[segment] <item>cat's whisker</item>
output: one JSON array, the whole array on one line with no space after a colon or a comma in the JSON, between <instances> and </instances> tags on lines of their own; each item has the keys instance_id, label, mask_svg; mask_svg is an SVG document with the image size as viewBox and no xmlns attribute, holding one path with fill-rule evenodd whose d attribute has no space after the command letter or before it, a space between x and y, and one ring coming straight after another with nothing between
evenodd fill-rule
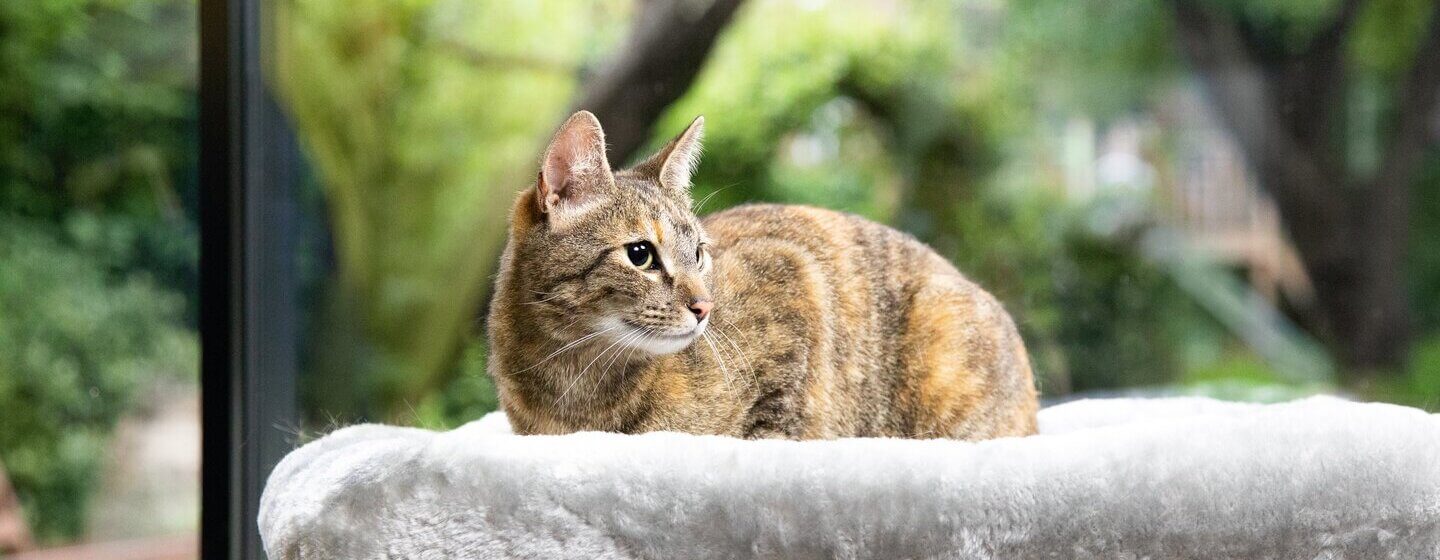
<instances>
[{"instance_id":1,"label":"cat's whisker","mask_svg":"<svg viewBox=\"0 0 1440 560\"><path fill-rule=\"evenodd\" d=\"M755 377L755 367L750 367L750 358L745 356L743 352L731 341L729 336L716 328L716 337L720 337L720 347L729 358L734 352L734 356L739 356L739 360L729 359L743 369L745 373L750 374L750 381L754 384L759 384L759 377ZM730 344L730 348L726 348L726 344Z\"/></svg>"},{"instance_id":2,"label":"cat's whisker","mask_svg":"<svg viewBox=\"0 0 1440 560\"><path fill-rule=\"evenodd\" d=\"M635 332L629 332L624 334L612 345L615 349L610 360L605 362L604 369L599 372L594 378L594 384L589 384L591 387L591 391L598 389L605 380L608 375L610 365L617 358L627 345L628 340L636 337ZM607 352L602 351L601 355L596 360L603 360ZM581 375L585 375L584 370Z\"/></svg>"},{"instance_id":3,"label":"cat's whisker","mask_svg":"<svg viewBox=\"0 0 1440 560\"><path fill-rule=\"evenodd\" d=\"M567 331L572 327L587 318L582 315L570 323L565 326L558 329L554 332L561 333Z\"/></svg>"},{"instance_id":4,"label":"cat's whisker","mask_svg":"<svg viewBox=\"0 0 1440 560\"><path fill-rule=\"evenodd\" d=\"M570 384L569 384L556 401L556 403L563 403L564 399L568 393L578 382L581 377L583 377L584 372L583 371L579 374L577 374Z\"/></svg>"},{"instance_id":5,"label":"cat's whisker","mask_svg":"<svg viewBox=\"0 0 1440 560\"><path fill-rule=\"evenodd\" d=\"M635 342L645 335L644 330L638 330L622 338L628 338L625 344L629 347L629 352L633 352ZM617 350L610 360L606 363L605 367L600 376L601 380L607 377L610 369L621 356L621 350ZM622 362L622 368L624 367Z\"/></svg>"},{"instance_id":6,"label":"cat's whisker","mask_svg":"<svg viewBox=\"0 0 1440 560\"><path fill-rule=\"evenodd\" d=\"M701 337L709 348L716 362L716 366L721 370L723 380L727 389L730 387L728 368L725 367L725 362L707 334L703 332Z\"/></svg>"},{"instance_id":7,"label":"cat's whisker","mask_svg":"<svg viewBox=\"0 0 1440 560\"><path fill-rule=\"evenodd\" d=\"M546 297L541 299L527 302L521 302L522 305L534 305L549 302L559 298L565 295L564 293L549 294L542 292L534 292Z\"/></svg>"},{"instance_id":8,"label":"cat's whisker","mask_svg":"<svg viewBox=\"0 0 1440 560\"><path fill-rule=\"evenodd\" d=\"M624 360L625 365L629 363L631 357L636 349L647 344L652 337L653 336L647 333L640 337L638 344L633 343L629 344L630 348L626 352ZM622 364L621 375L623 379L628 371ZM607 369L607 376L608 374L608 367Z\"/></svg>"},{"instance_id":9,"label":"cat's whisker","mask_svg":"<svg viewBox=\"0 0 1440 560\"><path fill-rule=\"evenodd\" d=\"M590 367L612 349L619 345L624 339L628 338L628 334L617 339L599 353L589 362L584 367L568 387L562 393L557 402L563 402L565 397L571 389L575 386L578 381L586 376Z\"/></svg>"},{"instance_id":10,"label":"cat's whisker","mask_svg":"<svg viewBox=\"0 0 1440 560\"><path fill-rule=\"evenodd\" d=\"M595 387L598 388L601 383L607 378L609 369L616 359L620 357L621 353L627 350L633 351L635 342L643 337L647 336L646 329L639 329L621 338L621 345L615 349L611 359L606 365L604 370L595 378Z\"/></svg>"},{"instance_id":11,"label":"cat's whisker","mask_svg":"<svg viewBox=\"0 0 1440 560\"><path fill-rule=\"evenodd\" d=\"M631 352L633 352L640 347L647 345L656 338L654 334L650 333L645 335L640 342L640 344L634 347L632 347ZM628 361L628 355L627 358Z\"/></svg>"},{"instance_id":12,"label":"cat's whisker","mask_svg":"<svg viewBox=\"0 0 1440 560\"><path fill-rule=\"evenodd\" d=\"M729 351L725 346L723 343L715 344L712 343L712 347L719 350L719 356L718 358L725 362L728 367L728 363L737 363L732 359ZM712 334L708 329L703 335L710 340L715 340L715 338L710 336ZM717 330L714 334L719 334Z\"/></svg>"},{"instance_id":13,"label":"cat's whisker","mask_svg":"<svg viewBox=\"0 0 1440 560\"><path fill-rule=\"evenodd\" d=\"M619 328L619 325L600 330L575 340L567 344L528 368L521 370L515 373L523 373L537 368L562 353L588 340Z\"/></svg>"},{"instance_id":14,"label":"cat's whisker","mask_svg":"<svg viewBox=\"0 0 1440 560\"><path fill-rule=\"evenodd\" d=\"M740 357L744 364L745 369L750 373L752 379L757 385L759 381L758 372L754 369L753 365L744 351L733 339L730 335L724 332L718 323L713 325L716 334L725 342L729 344Z\"/></svg>"},{"instance_id":15,"label":"cat's whisker","mask_svg":"<svg viewBox=\"0 0 1440 560\"><path fill-rule=\"evenodd\" d=\"M743 373L748 373L751 378L752 386L758 385L758 377L755 375L753 367L750 366L749 360L734 344L728 340L728 335L716 328L715 335L721 340L719 345L731 362L737 364L737 369L744 369ZM731 346L728 350L726 347L727 343ZM734 358L738 355L738 359Z\"/></svg>"},{"instance_id":16,"label":"cat's whisker","mask_svg":"<svg viewBox=\"0 0 1440 560\"><path fill-rule=\"evenodd\" d=\"M721 192L735 186L740 185L739 181L715 190L702 199L699 203L695 205L694 213L697 214L701 213L706 202Z\"/></svg>"},{"instance_id":17,"label":"cat's whisker","mask_svg":"<svg viewBox=\"0 0 1440 560\"><path fill-rule=\"evenodd\" d=\"M717 363L720 367L722 372L722 377L725 382L726 388L730 389L730 377L728 369L724 359L720 357L720 353L717 351L716 347L710 338L708 332L702 333L702 338L710 348L717 361Z\"/></svg>"}]
</instances>

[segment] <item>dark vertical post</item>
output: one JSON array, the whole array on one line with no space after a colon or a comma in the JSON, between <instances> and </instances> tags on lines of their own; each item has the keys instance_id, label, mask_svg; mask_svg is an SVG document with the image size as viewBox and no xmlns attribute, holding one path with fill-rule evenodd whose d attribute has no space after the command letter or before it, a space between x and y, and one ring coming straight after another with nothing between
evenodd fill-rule
<instances>
[{"instance_id":1,"label":"dark vertical post","mask_svg":"<svg viewBox=\"0 0 1440 560\"><path fill-rule=\"evenodd\" d=\"M270 471L291 446L284 429L297 425L296 395L297 315L294 284L294 229L296 209L293 188L297 161L295 141L262 79L263 25L261 0L202 0L200 4L200 147L202 402L203 411L201 557L228 560L265 558L256 525L260 493Z\"/></svg>"}]
</instances>

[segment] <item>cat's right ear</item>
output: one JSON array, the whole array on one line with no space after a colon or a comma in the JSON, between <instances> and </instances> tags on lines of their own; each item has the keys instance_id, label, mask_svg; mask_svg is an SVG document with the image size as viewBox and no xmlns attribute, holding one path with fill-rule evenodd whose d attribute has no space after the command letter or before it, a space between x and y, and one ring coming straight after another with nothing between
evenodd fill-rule
<instances>
[{"instance_id":1,"label":"cat's right ear","mask_svg":"<svg viewBox=\"0 0 1440 560\"><path fill-rule=\"evenodd\" d=\"M604 136L599 121L591 112L581 110L568 118L555 134L543 157L536 194L537 210L552 220L581 212L601 195L602 191L613 186L614 179L606 157Z\"/></svg>"},{"instance_id":2,"label":"cat's right ear","mask_svg":"<svg viewBox=\"0 0 1440 560\"><path fill-rule=\"evenodd\" d=\"M687 198L691 184L691 178L698 164L704 130L704 116L697 116L687 129L658 152L634 168L656 178L660 184L673 192Z\"/></svg>"}]
</instances>

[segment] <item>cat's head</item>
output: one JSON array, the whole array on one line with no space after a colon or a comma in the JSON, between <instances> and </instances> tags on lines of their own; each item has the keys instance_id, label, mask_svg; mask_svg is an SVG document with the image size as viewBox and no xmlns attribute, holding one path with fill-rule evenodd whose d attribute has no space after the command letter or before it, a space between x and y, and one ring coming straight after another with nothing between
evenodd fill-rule
<instances>
[{"instance_id":1,"label":"cat's head","mask_svg":"<svg viewBox=\"0 0 1440 560\"><path fill-rule=\"evenodd\" d=\"M704 119L699 118L659 152L630 170L612 171L606 156L603 132L595 116L584 110L570 117L556 133L544 155L536 185L522 194L512 213L510 249L502 274L508 293L497 294L513 318L565 342L594 334L594 341L656 355L674 353L690 345L706 329L714 303L711 298L712 264L706 248L707 236L691 207L690 178L698 159Z\"/></svg>"}]
</instances>

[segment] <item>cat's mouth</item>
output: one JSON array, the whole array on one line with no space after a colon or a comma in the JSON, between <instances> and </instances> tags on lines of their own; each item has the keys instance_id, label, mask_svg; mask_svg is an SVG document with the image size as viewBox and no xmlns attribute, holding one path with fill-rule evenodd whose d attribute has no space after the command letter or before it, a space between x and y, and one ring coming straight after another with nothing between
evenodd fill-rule
<instances>
[{"instance_id":1,"label":"cat's mouth","mask_svg":"<svg viewBox=\"0 0 1440 560\"><path fill-rule=\"evenodd\" d=\"M623 319L618 322L625 327L625 332L619 335L618 340L623 340L625 345L657 355L662 355L676 353L687 347L702 334L708 323L708 318L687 329L669 330L662 330L642 325Z\"/></svg>"}]
</instances>

